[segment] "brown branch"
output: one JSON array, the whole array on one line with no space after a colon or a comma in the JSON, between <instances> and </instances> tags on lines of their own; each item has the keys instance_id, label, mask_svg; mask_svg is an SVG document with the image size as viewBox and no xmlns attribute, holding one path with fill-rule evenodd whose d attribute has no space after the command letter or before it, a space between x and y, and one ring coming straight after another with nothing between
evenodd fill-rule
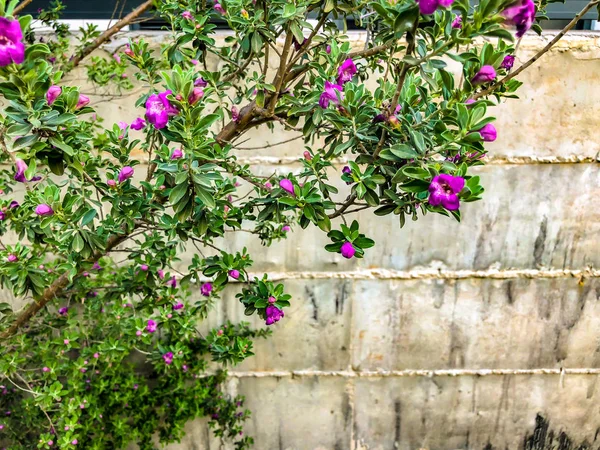
<instances>
[{"instance_id":1,"label":"brown branch","mask_svg":"<svg viewBox=\"0 0 600 450\"><path fill-rule=\"evenodd\" d=\"M70 63L72 67L76 67L82 60L100 46L123 28L131 23L135 20L142 14L152 7L154 0L147 0L122 19L120 20L114 25L105 31L89 45L84 48L79 54L73 56L73 58Z\"/></svg>"},{"instance_id":2,"label":"brown branch","mask_svg":"<svg viewBox=\"0 0 600 450\"><path fill-rule=\"evenodd\" d=\"M12 336L53 299L63 294L65 288L69 285L70 281L69 273L67 270L53 282L44 292L40 298L36 300L23 311L19 315L9 328L0 334L0 341L8 338ZM86 261L93 264L98 261L100 258L108 253L126 239L130 233L122 235L115 235L110 237L107 242L106 248L102 252L98 251L90 258ZM80 267L76 275L80 275L84 271L84 267Z\"/></svg>"},{"instance_id":3,"label":"brown branch","mask_svg":"<svg viewBox=\"0 0 600 450\"><path fill-rule=\"evenodd\" d=\"M291 59L286 69L286 73L290 71L294 63L300 59L307 51L314 37L318 32L318 31L323 25L327 19L329 13L324 13L308 37L305 42L302 43L298 51Z\"/></svg>"},{"instance_id":4,"label":"brown branch","mask_svg":"<svg viewBox=\"0 0 600 450\"><path fill-rule=\"evenodd\" d=\"M385 44L369 48L369 49L352 52L348 54L348 58L362 58L360 57L366 58L377 54L385 51L392 47L398 41L393 40Z\"/></svg>"},{"instance_id":5,"label":"brown branch","mask_svg":"<svg viewBox=\"0 0 600 450\"><path fill-rule=\"evenodd\" d=\"M24 9L33 1L31 0L24 0L13 10L12 14L15 16L17 15Z\"/></svg>"},{"instance_id":6,"label":"brown branch","mask_svg":"<svg viewBox=\"0 0 600 450\"><path fill-rule=\"evenodd\" d=\"M280 58L280 65L277 73L272 83L275 87L275 92L271 95L269 107L268 109L270 113L273 113L285 78L285 72L287 65L287 58L292 44L293 34L288 30L281 57Z\"/></svg>"},{"instance_id":7,"label":"brown branch","mask_svg":"<svg viewBox=\"0 0 600 450\"><path fill-rule=\"evenodd\" d=\"M593 0L586 5L552 40L541 50L526 62L513 72L509 74L488 88L480 92L472 97L474 100L490 94L510 80L514 78L537 61L542 56L550 50L568 31L572 29L583 16L593 7L600 4L600 0Z\"/></svg>"}]
</instances>

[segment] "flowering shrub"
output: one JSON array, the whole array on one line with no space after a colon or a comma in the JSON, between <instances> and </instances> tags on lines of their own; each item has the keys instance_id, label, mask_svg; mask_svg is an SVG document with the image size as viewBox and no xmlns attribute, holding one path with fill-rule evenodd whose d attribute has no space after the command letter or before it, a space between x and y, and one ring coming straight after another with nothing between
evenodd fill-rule
<instances>
[{"instance_id":1,"label":"flowering shrub","mask_svg":"<svg viewBox=\"0 0 600 450\"><path fill-rule=\"evenodd\" d=\"M0 151L5 168L0 173L0 235L9 236L0 247L0 283L22 302L0 305L0 445L9 449L56 448L124 448L132 441L144 449L181 439L186 421L206 415L216 434L231 439L240 450L253 442L241 429L248 414L241 398L229 398L222 389L226 367L252 355L253 340L268 336L272 327L284 325L290 298L282 285L249 274L253 261L245 249L229 254L218 245L225 233L249 229L266 245L285 238L294 228L319 227L332 241L323 250L361 259L375 244L357 221L345 217L368 208L378 215L397 215L400 226L432 212L460 219L462 203L480 200L484 189L469 169L485 163L485 144L498 136L488 109L504 98L511 98L520 84L510 73L515 60L514 33L518 38L534 25L536 10L543 12L546 3L529 0L483 0L474 8L465 0L284 0L156 1L156 12L168 22L171 40L158 52L139 39L106 57L85 57L112 35L89 27L78 34L79 44L58 20L63 5L56 1L37 18L55 28L54 36L36 37L31 28L32 16L14 17L15 2L0 2L0 90L5 102L0 118ZM263 177L238 161L236 147L249 128L276 125L301 132L308 149L299 158L303 168L296 173ZM140 116L129 124L113 116L105 129L94 113L94 101L63 78L85 59L90 82L120 91L133 87L126 70L146 89L136 102ZM252 329L248 323L227 323L201 334L196 327L230 283L242 284L236 297L248 316L258 315L266 328ZM333 20L351 18L370 30L366 48L355 49ZM223 20L233 32L222 41L215 39L215 19ZM178 257L186 250L195 254L184 273L177 270ZM205 61L210 54L223 60L220 72L207 71ZM333 164L340 157L349 161L339 172ZM452 59L460 70L456 78L447 67Z\"/></svg>"}]
</instances>

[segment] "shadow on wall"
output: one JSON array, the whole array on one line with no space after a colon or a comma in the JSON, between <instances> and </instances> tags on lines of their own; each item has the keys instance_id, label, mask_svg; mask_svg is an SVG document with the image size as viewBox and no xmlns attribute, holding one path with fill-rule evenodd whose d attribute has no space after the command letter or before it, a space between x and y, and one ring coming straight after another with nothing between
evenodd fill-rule
<instances>
[{"instance_id":1,"label":"shadow on wall","mask_svg":"<svg viewBox=\"0 0 600 450\"><path fill-rule=\"evenodd\" d=\"M600 438L600 427L598 430L594 439L597 447L585 441L577 445L564 431L555 431L550 428L550 422L539 414L536 417L536 423L533 432L525 437L521 450L591 450L596 449L600 450L600 442L597 442L597 438ZM501 450L489 444L482 450Z\"/></svg>"}]
</instances>

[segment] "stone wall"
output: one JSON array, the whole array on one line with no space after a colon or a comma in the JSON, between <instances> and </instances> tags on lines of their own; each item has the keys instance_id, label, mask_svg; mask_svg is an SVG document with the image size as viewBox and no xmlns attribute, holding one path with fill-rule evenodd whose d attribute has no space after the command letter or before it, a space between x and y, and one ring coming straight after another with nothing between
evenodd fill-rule
<instances>
[{"instance_id":1,"label":"stone wall","mask_svg":"<svg viewBox=\"0 0 600 450\"><path fill-rule=\"evenodd\" d=\"M490 148L489 165L477 170L487 191L483 201L464 205L462 224L434 214L400 229L395 218L360 214L362 226L378 244L361 260L347 261L322 249L327 237L313 229L297 230L285 241L264 249L249 235L241 233L222 244L234 250L247 245L257 262L255 268L284 281L294 300L284 320L276 325L272 339L257 344L255 357L232 369L228 390L245 395L252 414L245 431L256 438L256 449L387 449L511 449L574 448L586 441L594 449L600 448L600 272L594 269L600 266L600 136L600 34L572 33L520 78L525 84L519 93L521 97L495 108L499 138ZM261 151L239 151L260 173L287 172L298 167L294 162L304 150L300 140ZM210 435L203 420L188 425L189 433L181 443L168 448L184 450L230 448ZM231 291L203 326L216 325L225 320L247 320ZM133 97L98 104L101 116L130 121L142 112L132 110ZM250 132L248 146L277 143L294 136L278 130L271 136L263 130ZM553 36L548 34L541 37L527 36L521 44L517 61L523 62ZM126 35L112 45L122 45Z\"/></svg>"}]
</instances>

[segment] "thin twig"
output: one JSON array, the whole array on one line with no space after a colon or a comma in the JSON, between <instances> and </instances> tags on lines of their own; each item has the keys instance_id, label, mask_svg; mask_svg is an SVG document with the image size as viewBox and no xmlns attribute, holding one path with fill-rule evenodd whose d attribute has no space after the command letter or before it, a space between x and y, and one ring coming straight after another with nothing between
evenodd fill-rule
<instances>
[{"instance_id":1,"label":"thin twig","mask_svg":"<svg viewBox=\"0 0 600 450\"><path fill-rule=\"evenodd\" d=\"M29 5L32 1L33 0L24 0L14 9L12 14L15 16L17 15Z\"/></svg>"},{"instance_id":2,"label":"thin twig","mask_svg":"<svg viewBox=\"0 0 600 450\"><path fill-rule=\"evenodd\" d=\"M286 140L271 144L253 147L244 147L234 146L236 149L241 150L257 150L269 148L274 147L281 145L300 139L304 137L303 135L299 135L292 138Z\"/></svg>"},{"instance_id":3,"label":"thin twig","mask_svg":"<svg viewBox=\"0 0 600 450\"><path fill-rule=\"evenodd\" d=\"M475 100L490 94L510 80L514 78L537 61L540 57L546 53L570 30L574 27L581 18L592 8L600 3L600 0L593 0L586 5L548 44L531 58L517 69L500 80L488 88L471 97Z\"/></svg>"}]
</instances>

